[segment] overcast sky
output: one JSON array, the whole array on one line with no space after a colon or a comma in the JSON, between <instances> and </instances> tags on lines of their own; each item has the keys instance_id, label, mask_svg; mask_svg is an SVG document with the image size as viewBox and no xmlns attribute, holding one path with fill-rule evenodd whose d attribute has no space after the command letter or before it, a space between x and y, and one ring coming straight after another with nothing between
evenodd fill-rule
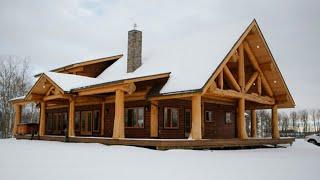
<instances>
[{"instance_id":1,"label":"overcast sky","mask_svg":"<svg viewBox=\"0 0 320 180\"><path fill-rule=\"evenodd\" d=\"M29 1L1 0L0 5L0 55L8 55L27 56L30 60L33 73L47 71L58 66L92 58L104 57L117 54L126 53L127 41L127 31L132 29L134 23L138 23L138 28L144 32L143 46L153 46L155 50L168 43L185 43L184 39L188 38L190 42L201 34L210 35L210 30L224 24L235 24L244 20L256 18L262 30L279 67L296 102L298 108L320 108L320 91L319 74L320 61L319 57L320 49L320 1L297 0L293 1L282 0L250 1L227 1L199 0L187 1L161 0L157 1L149 0L142 1L138 0L125 1L117 0L93 0L89 1L77 0L53 1L39 0Z\"/></svg>"}]
</instances>

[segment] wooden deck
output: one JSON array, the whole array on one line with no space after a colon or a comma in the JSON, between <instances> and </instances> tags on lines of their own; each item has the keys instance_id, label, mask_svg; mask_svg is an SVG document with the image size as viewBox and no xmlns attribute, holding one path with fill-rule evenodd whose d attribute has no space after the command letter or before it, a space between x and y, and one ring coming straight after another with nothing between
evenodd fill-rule
<instances>
[{"instance_id":1,"label":"wooden deck","mask_svg":"<svg viewBox=\"0 0 320 180\"><path fill-rule=\"evenodd\" d=\"M208 139L198 140L176 139L137 139L131 138L119 139L115 139L103 137L71 137L67 140L70 142L83 143L99 143L107 145L123 145L132 146L153 148L162 150L171 149L196 149L231 148L259 147L270 145L274 146L288 144L292 144L296 139L289 137L277 139L265 138L252 138L244 140L236 139ZM58 141L64 142L66 137L62 136L40 136L42 137L35 136L34 138L35 140ZM31 135L17 135L15 139L31 139Z\"/></svg>"}]
</instances>

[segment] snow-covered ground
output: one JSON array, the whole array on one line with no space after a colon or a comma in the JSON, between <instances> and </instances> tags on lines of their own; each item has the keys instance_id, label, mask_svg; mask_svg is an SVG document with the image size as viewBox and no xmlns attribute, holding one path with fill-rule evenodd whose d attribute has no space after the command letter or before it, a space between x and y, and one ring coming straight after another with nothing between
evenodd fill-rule
<instances>
[{"instance_id":1,"label":"snow-covered ground","mask_svg":"<svg viewBox=\"0 0 320 180\"><path fill-rule=\"evenodd\" d=\"M284 148L255 149L247 150L176 150L160 151L141 148L121 146L108 146L97 144L83 144L22 140L6 139L0 141L0 180L59 180L88 180L111 179L117 180L121 179L154 180L182 179L185 180L200 180L247 179L286 180L319 179L320 147L307 143L302 140L297 140L292 147Z\"/></svg>"}]
</instances>

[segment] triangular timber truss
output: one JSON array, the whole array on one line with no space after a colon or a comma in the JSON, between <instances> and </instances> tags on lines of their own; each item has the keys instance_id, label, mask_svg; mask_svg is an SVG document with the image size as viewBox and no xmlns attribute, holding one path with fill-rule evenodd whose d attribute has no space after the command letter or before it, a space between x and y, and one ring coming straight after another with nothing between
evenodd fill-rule
<instances>
[{"instance_id":1,"label":"triangular timber truss","mask_svg":"<svg viewBox=\"0 0 320 180\"><path fill-rule=\"evenodd\" d=\"M234 99L243 99L249 102L246 107L249 109L269 108L275 105L279 105L282 107L294 107L294 102L268 47L255 20L254 20L242 35L225 59L219 66L205 86L203 90L203 93L210 96L220 97Z\"/></svg>"}]
</instances>

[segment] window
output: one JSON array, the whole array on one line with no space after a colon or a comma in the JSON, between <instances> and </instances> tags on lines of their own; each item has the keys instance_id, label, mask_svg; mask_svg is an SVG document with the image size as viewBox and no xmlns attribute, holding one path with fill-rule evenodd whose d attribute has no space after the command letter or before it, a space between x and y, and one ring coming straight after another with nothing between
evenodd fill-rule
<instances>
[{"instance_id":1,"label":"window","mask_svg":"<svg viewBox=\"0 0 320 180\"><path fill-rule=\"evenodd\" d=\"M80 111L76 111L78 112L75 112L75 130L78 131L80 130Z\"/></svg>"},{"instance_id":2,"label":"window","mask_svg":"<svg viewBox=\"0 0 320 180\"><path fill-rule=\"evenodd\" d=\"M53 131L57 131L58 129L58 114L57 113L53 113L53 120L51 121L53 121L52 125L53 125L52 129Z\"/></svg>"},{"instance_id":3,"label":"window","mask_svg":"<svg viewBox=\"0 0 320 180\"><path fill-rule=\"evenodd\" d=\"M179 112L178 108L166 108L168 107L164 108L164 128L178 128L179 126Z\"/></svg>"},{"instance_id":4,"label":"window","mask_svg":"<svg viewBox=\"0 0 320 180\"><path fill-rule=\"evenodd\" d=\"M208 122L212 122L213 120L213 116L211 115L213 115L212 111L205 111L205 121Z\"/></svg>"},{"instance_id":5,"label":"window","mask_svg":"<svg viewBox=\"0 0 320 180\"><path fill-rule=\"evenodd\" d=\"M185 120L185 133L186 137L188 137L191 130L191 111L190 109L186 109L185 112L185 116L184 114Z\"/></svg>"},{"instance_id":6,"label":"window","mask_svg":"<svg viewBox=\"0 0 320 180\"><path fill-rule=\"evenodd\" d=\"M228 124L232 123L231 116L231 112L226 112L225 115L225 123Z\"/></svg>"},{"instance_id":7,"label":"window","mask_svg":"<svg viewBox=\"0 0 320 180\"><path fill-rule=\"evenodd\" d=\"M99 110L95 110L93 116L93 131L99 131L99 126L100 128L99 124L100 116L100 111Z\"/></svg>"},{"instance_id":8,"label":"window","mask_svg":"<svg viewBox=\"0 0 320 180\"><path fill-rule=\"evenodd\" d=\"M144 107L139 107L135 108L126 108L125 111L125 126L131 128L143 128L144 126Z\"/></svg>"},{"instance_id":9,"label":"window","mask_svg":"<svg viewBox=\"0 0 320 180\"><path fill-rule=\"evenodd\" d=\"M91 131L92 129L92 113L90 110L88 113L88 130Z\"/></svg>"},{"instance_id":10,"label":"window","mask_svg":"<svg viewBox=\"0 0 320 180\"><path fill-rule=\"evenodd\" d=\"M63 113L63 130L66 129L67 129L68 125L68 113L64 112L66 113Z\"/></svg>"},{"instance_id":11,"label":"window","mask_svg":"<svg viewBox=\"0 0 320 180\"><path fill-rule=\"evenodd\" d=\"M46 129L47 131L51 131L52 129L52 113L48 113L47 116Z\"/></svg>"}]
</instances>

